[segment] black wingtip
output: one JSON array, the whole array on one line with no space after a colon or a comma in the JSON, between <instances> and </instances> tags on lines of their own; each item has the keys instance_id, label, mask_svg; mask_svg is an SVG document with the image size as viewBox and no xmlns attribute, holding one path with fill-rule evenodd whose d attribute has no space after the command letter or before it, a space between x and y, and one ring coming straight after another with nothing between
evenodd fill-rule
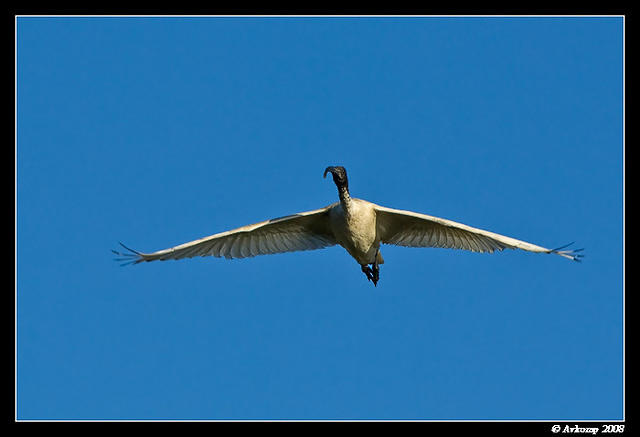
<instances>
[{"instance_id":1,"label":"black wingtip","mask_svg":"<svg viewBox=\"0 0 640 437\"><path fill-rule=\"evenodd\" d=\"M567 247L568 247L575 243L576 242L571 242L569 243L554 249L552 249L552 253L553 251L554 253L566 248Z\"/></svg>"},{"instance_id":2,"label":"black wingtip","mask_svg":"<svg viewBox=\"0 0 640 437\"><path fill-rule=\"evenodd\" d=\"M122 262L121 266L124 266L132 264L137 264L143 260L141 253L135 250L128 247L121 242L118 243L129 252L122 252L112 249L110 251L119 257L113 259L118 262Z\"/></svg>"},{"instance_id":3,"label":"black wingtip","mask_svg":"<svg viewBox=\"0 0 640 437\"><path fill-rule=\"evenodd\" d=\"M562 246L555 249L551 249L549 253L554 253L577 262L581 262L585 255L578 252L583 252L584 248L568 250L562 250L574 244L574 242L570 243Z\"/></svg>"}]
</instances>

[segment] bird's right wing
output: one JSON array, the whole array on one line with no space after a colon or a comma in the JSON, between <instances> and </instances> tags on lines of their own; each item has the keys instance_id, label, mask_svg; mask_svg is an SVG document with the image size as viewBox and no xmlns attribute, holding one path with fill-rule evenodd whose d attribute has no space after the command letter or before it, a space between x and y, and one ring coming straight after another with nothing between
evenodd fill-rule
<instances>
[{"instance_id":1,"label":"bird's right wing","mask_svg":"<svg viewBox=\"0 0 640 437\"><path fill-rule=\"evenodd\" d=\"M377 221L377 231L382 243L413 247L433 247L462 249L477 252L489 252L500 251L508 248L540 253L553 253L575 261L579 261L583 254L577 254L583 249L571 250L563 250L566 246L555 249L550 249L502 235L473 227L449 220L410 211L400 210L375 205Z\"/></svg>"},{"instance_id":2,"label":"bird's right wing","mask_svg":"<svg viewBox=\"0 0 640 437\"><path fill-rule=\"evenodd\" d=\"M329 226L328 213L333 204L321 209L299 213L269 220L213 235L152 253L142 253L129 248L120 243L128 252L112 251L121 257L118 261L127 261L131 263L137 263L158 260L174 260L199 256L210 256L230 258L244 258L260 255L319 249L334 245L336 241Z\"/></svg>"}]
</instances>

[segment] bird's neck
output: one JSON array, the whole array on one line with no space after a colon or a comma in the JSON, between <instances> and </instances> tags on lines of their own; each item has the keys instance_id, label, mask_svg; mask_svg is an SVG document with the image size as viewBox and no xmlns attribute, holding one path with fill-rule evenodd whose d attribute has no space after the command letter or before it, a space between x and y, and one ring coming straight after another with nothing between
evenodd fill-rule
<instances>
[{"instance_id":1,"label":"bird's neck","mask_svg":"<svg viewBox=\"0 0 640 437\"><path fill-rule=\"evenodd\" d=\"M348 186L339 186L338 189L339 196L341 204L345 206L349 205L351 201L350 192L349 194Z\"/></svg>"}]
</instances>

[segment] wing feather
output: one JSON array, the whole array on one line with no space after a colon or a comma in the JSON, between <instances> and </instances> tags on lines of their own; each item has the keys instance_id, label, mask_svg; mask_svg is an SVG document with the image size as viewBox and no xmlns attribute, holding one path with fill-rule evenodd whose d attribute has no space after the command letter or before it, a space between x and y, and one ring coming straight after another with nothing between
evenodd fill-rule
<instances>
[{"instance_id":1,"label":"wing feather","mask_svg":"<svg viewBox=\"0 0 640 437\"><path fill-rule=\"evenodd\" d=\"M257 244L257 238L250 234L248 234L247 237L249 241L248 245L249 249L249 252L247 256L254 256L258 254L259 250Z\"/></svg>"},{"instance_id":2,"label":"wing feather","mask_svg":"<svg viewBox=\"0 0 640 437\"><path fill-rule=\"evenodd\" d=\"M410 211L400 210L375 205L377 221L377 230L381 243L412 247L436 247L462 249L479 252L489 252L500 251L507 248L516 249L539 253L554 253L569 259L579 261L582 255L578 253L583 249L571 250L559 250L565 248L550 249L520 240L466 225L449 220Z\"/></svg>"},{"instance_id":3,"label":"wing feather","mask_svg":"<svg viewBox=\"0 0 640 437\"><path fill-rule=\"evenodd\" d=\"M475 241L475 239L471 236L463 232L462 236L466 242L471 251L478 252L479 252L479 248Z\"/></svg>"},{"instance_id":4,"label":"wing feather","mask_svg":"<svg viewBox=\"0 0 640 437\"><path fill-rule=\"evenodd\" d=\"M260 255L318 249L337 244L329 225L328 212L334 204L321 209L304 212L269 220L213 235L152 253L141 253L123 246L129 253L114 252L130 262L137 263L158 260L180 259L198 256L209 256L231 258L244 258Z\"/></svg>"}]
</instances>

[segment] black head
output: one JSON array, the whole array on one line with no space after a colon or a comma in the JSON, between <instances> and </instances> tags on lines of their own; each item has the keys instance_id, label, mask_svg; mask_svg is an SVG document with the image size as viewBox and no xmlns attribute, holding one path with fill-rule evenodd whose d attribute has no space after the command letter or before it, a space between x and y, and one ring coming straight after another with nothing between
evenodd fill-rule
<instances>
[{"instance_id":1,"label":"black head","mask_svg":"<svg viewBox=\"0 0 640 437\"><path fill-rule=\"evenodd\" d=\"M348 182L346 170L343 166L330 166L325 169L324 174L325 179L327 174L327 173L331 173L333 177L334 182L339 189L348 189Z\"/></svg>"}]
</instances>

